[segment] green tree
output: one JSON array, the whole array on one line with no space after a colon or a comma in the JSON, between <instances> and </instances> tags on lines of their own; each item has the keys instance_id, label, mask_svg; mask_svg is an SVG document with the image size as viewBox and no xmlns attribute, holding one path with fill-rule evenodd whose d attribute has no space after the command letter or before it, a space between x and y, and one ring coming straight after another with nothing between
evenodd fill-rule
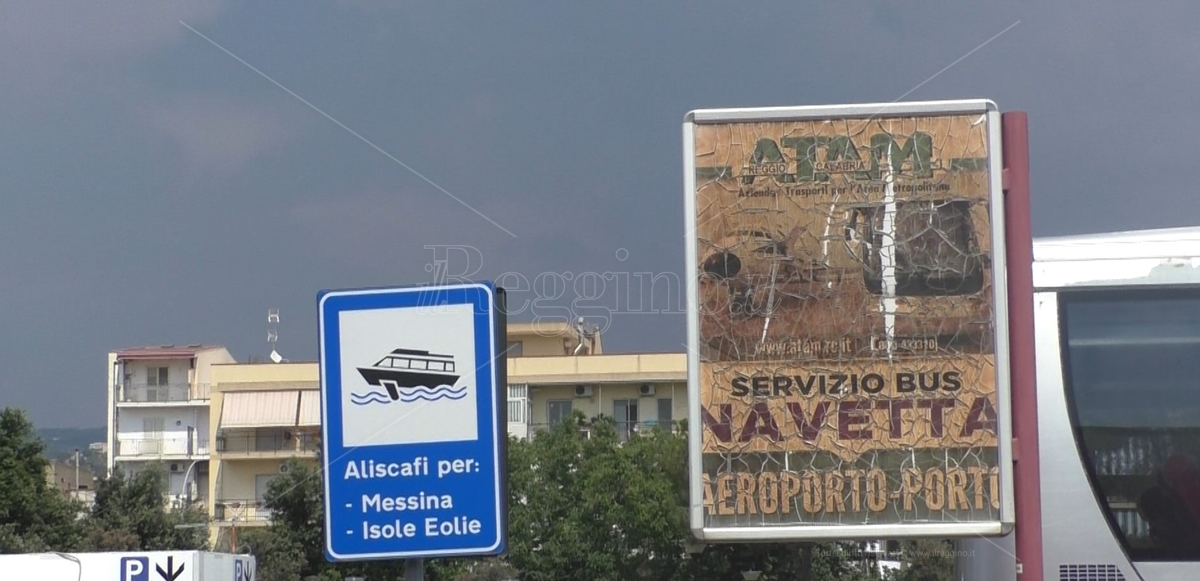
<instances>
[{"instance_id":1,"label":"green tree","mask_svg":"<svg viewBox=\"0 0 1200 581\"><path fill-rule=\"evenodd\" d=\"M207 521L206 515L193 508L167 510L164 499L167 488L167 473L161 464L153 463L135 474L127 475L119 468L115 468L111 476L99 480L96 489L95 503L87 520L88 544L92 549L103 551L134 550L208 550L207 531L203 526Z\"/></svg>"},{"instance_id":2,"label":"green tree","mask_svg":"<svg viewBox=\"0 0 1200 581\"><path fill-rule=\"evenodd\" d=\"M304 549L294 536L269 528L246 529L238 538L239 551L252 553L257 561L256 571L258 581L300 581L306 563Z\"/></svg>"},{"instance_id":3,"label":"green tree","mask_svg":"<svg viewBox=\"0 0 1200 581\"><path fill-rule=\"evenodd\" d=\"M659 579L700 579L713 568L728 571L728 551L716 550L689 557L684 549L690 537L687 519L687 453L685 437L662 430L653 430L622 442L611 421L601 418L590 422L590 437L583 436L580 428L586 418L577 412L572 421L563 422L525 442L513 442L509 454L511 561L522 578L533 581L569 578L604 580Z\"/></svg>"},{"instance_id":4,"label":"green tree","mask_svg":"<svg viewBox=\"0 0 1200 581\"><path fill-rule=\"evenodd\" d=\"M472 562L461 570L456 577L449 578L453 581L506 581L516 578L517 574L513 566L500 559L486 559Z\"/></svg>"},{"instance_id":5,"label":"green tree","mask_svg":"<svg viewBox=\"0 0 1200 581\"><path fill-rule=\"evenodd\" d=\"M900 570L891 572L888 577L889 581L949 581L953 578L954 556L954 546L951 540L920 539L915 541L908 541L901 543L901 553L904 563Z\"/></svg>"},{"instance_id":6,"label":"green tree","mask_svg":"<svg viewBox=\"0 0 1200 581\"><path fill-rule=\"evenodd\" d=\"M47 483L48 461L44 454L44 445L22 411L6 407L0 414L0 492L0 553L8 553L53 550L64 551L76 549L81 540L81 528L78 522L81 506L65 498Z\"/></svg>"},{"instance_id":7,"label":"green tree","mask_svg":"<svg viewBox=\"0 0 1200 581\"><path fill-rule=\"evenodd\" d=\"M301 576L318 575L326 566L324 555L323 484L319 467L311 463L289 458L285 464L287 471L272 480L264 496L264 504L271 512L271 522L267 529L275 538L274 548L289 548L293 546L300 548Z\"/></svg>"}]
</instances>

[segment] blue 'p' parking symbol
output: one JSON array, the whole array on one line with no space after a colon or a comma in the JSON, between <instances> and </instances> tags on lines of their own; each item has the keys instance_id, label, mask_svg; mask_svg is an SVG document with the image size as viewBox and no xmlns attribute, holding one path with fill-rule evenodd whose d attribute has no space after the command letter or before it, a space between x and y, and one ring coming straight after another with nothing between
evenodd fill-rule
<instances>
[{"instance_id":1,"label":"blue 'p' parking symbol","mask_svg":"<svg viewBox=\"0 0 1200 581\"><path fill-rule=\"evenodd\" d=\"M234 562L234 581L253 581L253 572L250 564L248 561L238 560Z\"/></svg>"},{"instance_id":2,"label":"blue 'p' parking symbol","mask_svg":"<svg viewBox=\"0 0 1200 581\"><path fill-rule=\"evenodd\" d=\"M146 557L125 557L120 560L120 577L121 581L149 581L149 559Z\"/></svg>"}]
</instances>

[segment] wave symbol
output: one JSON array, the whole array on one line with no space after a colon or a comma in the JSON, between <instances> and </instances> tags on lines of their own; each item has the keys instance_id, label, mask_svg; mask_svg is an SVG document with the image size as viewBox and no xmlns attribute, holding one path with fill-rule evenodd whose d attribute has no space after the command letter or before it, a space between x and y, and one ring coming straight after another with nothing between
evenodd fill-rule
<instances>
[{"instance_id":1,"label":"wave symbol","mask_svg":"<svg viewBox=\"0 0 1200 581\"><path fill-rule=\"evenodd\" d=\"M467 393L467 387L463 386L458 388L445 385L433 389L423 386L419 386L400 389L400 402L411 403L420 400L427 401L450 400L459 400L465 397Z\"/></svg>"},{"instance_id":2,"label":"wave symbol","mask_svg":"<svg viewBox=\"0 0 1200 581\"><path fill-rule=\"evenodd\" d=\"M370 391L362 394L358 393L351 393L351 400L353 404L361 406L373 403L378 403L385 404L391 401L386 393L375 391Z\"/></svg>"},{"instance_id":3,"label":"wave symbol","mask_svg":"<svg viewBox=\"0 0 1200 581\"><path fill-rule=\"evenodd\" d=\"M435 388L431 388L424 386L407 387L399 389L399 401L405 403L411 403L419 401L460 400L467 396L467 385L457 388L447 385L442 385ZM354 405L363 406L375 403L382 404L393 403L391 399L386 392L373 390L363 393L351 393L351 401Z\"/></svg>"}]
</instances>

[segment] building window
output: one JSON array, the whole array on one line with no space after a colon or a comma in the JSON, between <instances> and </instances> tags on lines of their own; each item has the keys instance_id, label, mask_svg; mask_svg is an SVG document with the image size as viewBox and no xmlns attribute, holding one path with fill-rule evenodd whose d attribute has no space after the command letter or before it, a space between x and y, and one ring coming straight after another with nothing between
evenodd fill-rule
<instances>
[{"instance_id":1,"label":"building window","mask_svg":"<svg viewBox=\"0 0 1200 581\"><path fill-rule=\"evenodd\" d=\"M554 425L571 417L572 411L572 400L551 400L547 402L548 408L548 424Z\"/></svg>"},{"instance_id":2,"label":"building window","mask_svg":"<svg viewBox=\"0 0 1200 581\"><path fill-rule=\"evenodd\" d=\"M275 452L287 449L287 441L290 437L283 429L269 429L257 429L255 432L255 451L266 452Z\"/></svg>"},{"instance_id":3,"label":"building window","mask_svg":"<svg viewBox=\"0 0 1200 581\"><path fill-rule=\"evenodd\" d=\"M513 423L523 423L527 422L525 414L527 403L527 384L510 384L508 387L508 422Z\"/></svg>"},{"instance_id":4,"label":"building window","mask_svg":"<svg viewBox=\"0 0 1200 581\"><path fill-rule=\"evenodd\" d=\"M268 520L271 516L271 511L265 507L265 497L273 480L279 475L276 474L260 474L255 476L255 489L254 508L253 512L247 516L254 520Z\"/></svg>"},{"instance_id":5,"label":"building window","mask_svg":"<svg viewBox=\"0 0 1200 581\"><path fill-rule=\"evenodd\" d=\"M135 443L135 448L134 453L137 455L158 455L163 453L163 436L165 421L161 416L156 418L143 418L143 441Z\"/></svg>"},{"instance_id":6,"label":"building window","mask_svg":"<svg viewBox=\"0 0 1200 581\"><path fill-rule=\"evenodd\" d=\"M630 434L636 430L636 426L638 422L638 400L634 399L623 399L619 400L614 400L614 419L619 436L623 439L628 438Z\"/></svg>"},{"instance_id":7,"label":"building window","mask_svg":"<svg viewBox=\"0 0 1200 581\"><path fill-rule=\"evenodd\" d=\"M659 423L666 424L673 421L673 400L670 398L661 398L657 400L657 414Z\"/></svg>"},{"instance_id":8,"label":"building window","mask_svg":"<svg viewBox=\"0 0 1200 581\"><path fill-rule=\"evenodd\" d=\"M507 348L507 357L513 357L522 356L523 352L523 343L520 341L509 341Z\"/></svg>"},{"instance_id":9,"label":"building window","mask_svg":"<svg viewBox=\"0 0 1200 581\"><path fill-rule=\"evenodd\" d=\"M162 440L165 424L165 419L161 417L155 418L143 418L143 426L144 438L153 440L155 439Z\"/></svg>"},{"instance_id":10,"label":"building window","mask_svg":"<svg viewBox=\"0 0 1200 581\"><path fill-rule=\"evenodd\" d=\"M149 367L147 370L147 385L152 386L164 386L168 385L169 373L169 367Z\"/></svg>"}]
</instances>

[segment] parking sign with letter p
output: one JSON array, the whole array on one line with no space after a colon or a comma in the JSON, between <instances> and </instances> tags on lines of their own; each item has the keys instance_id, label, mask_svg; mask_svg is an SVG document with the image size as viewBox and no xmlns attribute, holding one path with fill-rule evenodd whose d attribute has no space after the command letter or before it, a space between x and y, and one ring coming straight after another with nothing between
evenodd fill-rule
<instances>
[{"instance_id":1,"label":"parking sign with letter p","mask_svg":"<svg viewBox=\"0 0 1200 581\"><path fill-rule=\"evenodd\" d=\"M149 581L149 561L147 557L125 557L120 560L121 581Z\"/></svg>"},{"instance_id":2,"label":"parking sign with letter p","mask_svg":"<svg viewBox=\"0 0 1200 581\"><path fill-rule=\"evenodd\" d=\"M251 562L240 559L234 562L234 581L253 581L253 572Z\"/></svg>"}]
</instances>

